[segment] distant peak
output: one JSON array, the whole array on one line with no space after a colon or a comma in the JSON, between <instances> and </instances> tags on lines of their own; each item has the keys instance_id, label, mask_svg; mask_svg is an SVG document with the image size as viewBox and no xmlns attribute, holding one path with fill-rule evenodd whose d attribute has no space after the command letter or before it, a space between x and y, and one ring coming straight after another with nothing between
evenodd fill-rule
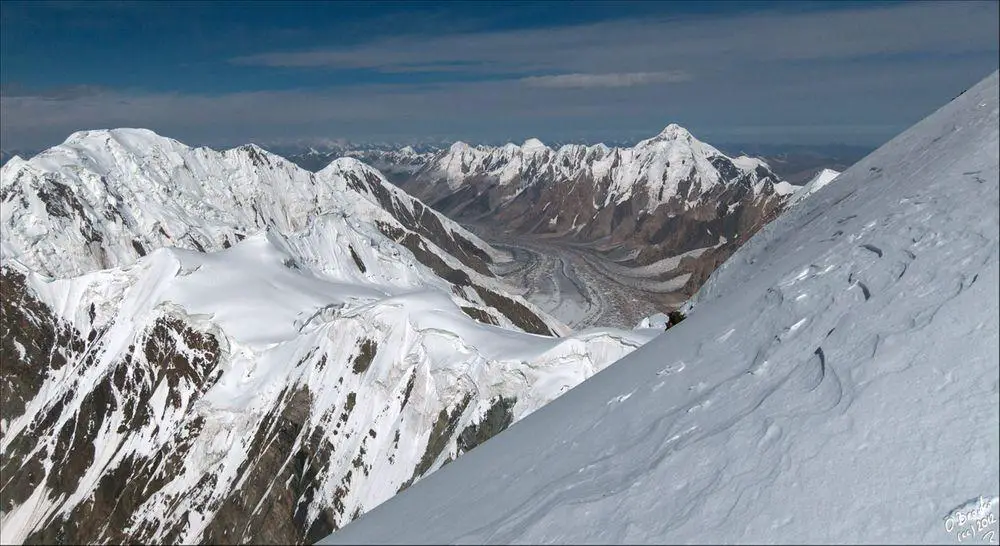
<instances>
[{"instance_id":1,"label":"distant peak","mask_svg":"<svg viewBox=\"0 0 1000 546\"><path fill-rule=\"evenodd\" d=\"M656 136L639 142L635 146L640 147L655 145L669 144L672 147L680 146L691 148L699 148L707 145L698 140L687 130L683 127L675 123L671 123L666 127Z\"/></svg>"},{"instance_id":2,"label":"distant peak","mask_svg":"<svg viewBox=\"0 0 1000 546\"><path fill-rule=\"evenodd\" d=\"M469 149L470 147L468 144L462 141L456 141L449 148L451 152L461 152Z\"/></svg>"},{"instance_id":3,"label":"distant peak","mask_svg":"<svg viewBox=\"0 0 1000 546\"><path fill-rule=\"evenodd\" d=\"M318 173L353 172L361 171L362 172L376 170L362 161L354 157L345 156L335 159Z\"/></svg>"},{"instance_id":4,"label":"distant peak","mask_svg":"<svg viewBox=\"0 0 1000 546\"><path fill-rule=\"evenodd\" d=\"M660 132L656 137L663 138L677 139L680 138L692 138L691 133L681 126L675 123L671 123Z\"/></svg>"},{"instance_id":5,"label":"distant peak","mask_svg":"<svg viewBox=\"0 0 1000 546\"><path fill-rule=\"evenodd\" d=\"M149 129L137 128L117 128L111 129L85 130L74 132L65 140L64 144L69 144L102 139L109 137L131 139L139 138L144 140L153 139L167 139Z\"/></svg>"},{"instance_id":6,"label":"distant peak","mask_svg":"<svg viewBox=\"0 0 1000 546\"><path fill-rule=\"evenodd\" d=\"M230 150L231 151L248 153L251 157L266 157L264 158L278 157L255 143L247 143Z\"/></svg>"},{"instance_id":7,"label":"distant peak","mask_svg":"<svg viewBox=\"0 0 1000 546\"><path fill-rule=\"evenodd\" d=\"M238 147L237 149L257 152L270 153L267 150L258 145L254 143L248 143Z\"/></svg>"},{"instance_id":8,"label":"distant peak","mask_svg":"<svg viewBox=\"0 0 1000 546\"><path fill-rule=\"evenodd\" d=\"M545 144L540 140L536 138L530 138L525 140L521 147L524 151L532 151L544 149L546 148Z\"/></svg>"},{"instance_id":9,"label":"distant peak","mask_svg":"<svg viewBox=\"0 0 1000 546\"><path fill-rule=\"evenodd\" d=\"M399 150L400 153L408 155L416 155L416 153L415 149L411 146L407 145Z\"/></svg>"}]
</instances>

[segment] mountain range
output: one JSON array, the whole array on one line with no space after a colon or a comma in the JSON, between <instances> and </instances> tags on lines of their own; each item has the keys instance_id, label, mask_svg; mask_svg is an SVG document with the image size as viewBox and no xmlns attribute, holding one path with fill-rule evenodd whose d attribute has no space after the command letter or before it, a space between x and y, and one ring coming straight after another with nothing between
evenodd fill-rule
<instances>
[{"instance_id":1,"label":"mountain range","mask_svg":"<svg viewBox=\"0 0 1000 546\"><path fill-rule=\"evenodd\" d=\"M825 169L793 186L760 158L727 155L676 124L631 146L565 144L554 149L533 138L518 145L312 149L290 161L252 144L224 150L190 146L142 128L83 131L28 159L14 155L0 169L0 410L0 541L33 543L590 542L932 541L978 497L990 511L999 506L997 456L1000 420L995 353L999 351L997 73L844 172ZM505 274L532 269L492 236L570 247L605 278L623 277L687 300L677 312L645 318L635 330L603 327L574 331L508 286ZM558 255L557 293L582 278Z\"/></svg>"},{"instance_id":2,"label":"mountain range","mask_svg":"<svg viewBox=\"0 0 1000 546\"><path fill-rule=\"evenodd\" d=\"M653 337L656 332L598 329L575 333L508 291L489 266L510 258L389 183L378 171L352 158L341 158L314 174L252 145L224 151L190 147L146 130L118 129L75 133L62 144L25 160L15 157L0 170L0 224L2 228L2 454L3 542L55 542L308 543L338 528L548 402Z\"/></svg>"},{"instance_id":3,"label":"mountain range","mask_svg":"<svg viewBox=\"0 0 1000 546\"><path fill-rule=\"evenodd\" d=\"M565 145L554 151L536 139L501 147L471 146L459 142L440 152L401 186L436 209L461 222L487 225L492 229L532 237L557 238L585 244L623 267L661 269L656 281L667 282L684 295L693 294L715 266L726 258L737 246L778 213L797 187L780 180L762 160L743 156L732 158L695 138L683 128L672 123L658 135L625 149L602 146Z\"/></svg>"}]
</instances>

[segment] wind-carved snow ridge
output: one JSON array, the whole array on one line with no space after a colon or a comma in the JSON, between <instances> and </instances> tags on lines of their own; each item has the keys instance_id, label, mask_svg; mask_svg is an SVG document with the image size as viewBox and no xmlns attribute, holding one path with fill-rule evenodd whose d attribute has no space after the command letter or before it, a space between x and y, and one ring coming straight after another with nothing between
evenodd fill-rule
<instances>
[{"instance_id":1,"label":"wind-carved snow ridge","mask_svg":"<svg viewBox=\"0 0 1000 546\"><path fill-rule=\"evenodd\" d=\"M950 542L969 539L972 498L995 512L1000 484L1000 255L1000 153L997 72L888 143L762 229L715 272L689 307L688 319L474 451L321 543L685 543L689 542L888 543ZM996 536L995 517L978 513L976 541ZM965 527L956 523L964 510Z\"/></svg>"},{"instance_id":2,"label":"wind-carved snow ridge","mask_svg":"<svg viewBox=\"0 0 1000 546\"><path fill-rule=\"evenodd\" d=\"M506 256L389 183L377 171L352 158L339 159L314 175L253 145L222 152L192 148L142 129L81 132L29 161L14 160L3 167L0 188L3 230L2 419L2 542L253 542L304 543L323 537L532 412L651 339L654 333L606 329L574 333L521 298L510 295L488 266Z\"/></svg>"}]
</instances>

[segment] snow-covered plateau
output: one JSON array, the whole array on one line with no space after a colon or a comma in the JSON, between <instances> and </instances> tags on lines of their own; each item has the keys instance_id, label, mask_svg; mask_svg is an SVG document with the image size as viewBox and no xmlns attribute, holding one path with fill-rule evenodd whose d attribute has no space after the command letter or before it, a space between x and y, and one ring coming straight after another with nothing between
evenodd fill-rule
<instances>
[{"instance_id":1,"label":"snow-covered plateau","mask_svg":"<svg viewBox=\"0 0 1000 546\"><path fill-rule=\"evenodd\" d=\"M997 498L1000 493L1000 203L998 119L998 76L996 72L867 157L763 228L714 272L688 307L688 319L478 448L321 542L328 543L942 543L996 541Z\"/></svg>"},{"instance_id":2,"label":"snow-covered plateau","mask_svg":"<svg viewBox=\"0 0 1000 546\"><path fill-rule=\"evenodd\" d=\"M534 411L655 336L655 331L595 329L575 333L508 290L489 268L510 258L390 184L375 170L352 158L339 159L314 174L252 145L222 152L190 147L142 129L77 132L64 143L26 161L15 157L0 170L0 225L2 229L2 407L0 542L312 543Z\"/></svg>"}]
</instances>

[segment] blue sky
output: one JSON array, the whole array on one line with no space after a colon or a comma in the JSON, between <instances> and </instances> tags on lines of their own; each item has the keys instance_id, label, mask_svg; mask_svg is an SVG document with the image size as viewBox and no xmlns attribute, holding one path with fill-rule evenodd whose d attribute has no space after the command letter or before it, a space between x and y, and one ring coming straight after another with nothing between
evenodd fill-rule
<instances>
[{"instance_id":1,"label":"blue sky","mask_svg":"<svg viewBox=\"0 0 1000 546\"><path fill-rule=\"evenodd\" d=\"M0 136L4 150L55 145L75 130L138 125L190 143L222 145L322 140L421 142L425 140L520 141L533 136L549 141L633 139L652 135L673 121L710 142L878 145L998 68L998 3L784 2L369 2L5 2L0 3Z\"/></svg>"}]
</instances>

